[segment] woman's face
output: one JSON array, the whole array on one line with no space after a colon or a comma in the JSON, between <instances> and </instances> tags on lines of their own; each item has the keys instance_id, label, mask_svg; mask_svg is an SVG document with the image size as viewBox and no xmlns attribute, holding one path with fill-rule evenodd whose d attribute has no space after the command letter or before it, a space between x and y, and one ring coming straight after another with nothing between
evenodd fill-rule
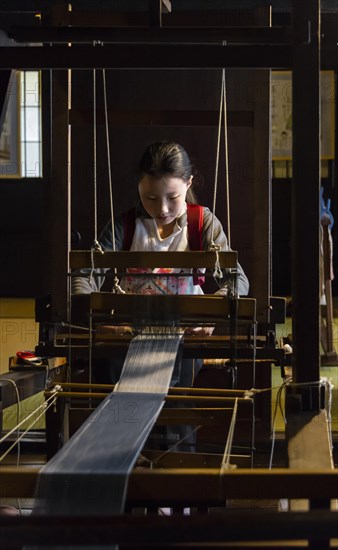
<instances>
[{"instance_id":1,"label":"woman's face","mask_svg":"<svg viewBox=\"0 0 338 550\"><path fill-rule=\"evenodd\" d=\"M188 189L192 182L192 177L189 181L167 175L158 178L145 174L139 183L139 192L142 204L149 215L154 218L158 226L167 225L173 222L181 213L183 209Z\"/></svg>"}]
</instances>

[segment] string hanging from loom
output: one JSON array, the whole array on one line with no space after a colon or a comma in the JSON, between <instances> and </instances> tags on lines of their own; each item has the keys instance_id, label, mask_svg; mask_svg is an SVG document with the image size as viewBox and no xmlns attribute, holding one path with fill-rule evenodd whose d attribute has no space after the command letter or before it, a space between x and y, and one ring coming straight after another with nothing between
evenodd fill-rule
<instances>
[{"instance_id":1,"label":"string hanging from loom","mask_svg":"<svg viewBox=\"0 0 338 550\"><path fill-rule=\"evenodd\" d=\"M228 142L227 117L226 81L225 76L225 70L223 67L222 72L221 87L219 111L217 139L216 149L215 172L214 178L213 199L212 212L214 216L216 213L216 207L218 183L219 162L220 156L221 129L222 125L222 113L224 116L224 135L225 157L225 165L226 167L225 174L227 210L227 235L229 247L231 247L230 213L230 198L229 175ZM212 244L214 244L214 221L212 221L212 228L211 232L212 236Z\"/></svg>"},{"instance_id":2,"label":"string hanging from loom","mask_svg":"<svg viewBox=\"0 0 338 550\"><path fill-rule=\"evenodd\" d=\"M111 166L110 143L109 133L108 112L107 103L106 80L106 74L104 68L102 72L103 84L104 110L105 118L105 132L106 136L107 158L108 175L109 193L110 212L112 233L112 245L113 251L116 251L115 234L114 204L113 195L113 190L112 177ZM114 273L113 286L112 291L118 293L126 293L120 286L116 267L113 268Z\"/></svg>"},{"instance_id":3,"label":"string hanging from loom","mask_svg":"<svg viewBox=\"0 0 338 550\"><path fill-rule=\"evenodd\" d=\"M227 236L229 248L231 248L230 206L230 197L229 174L228 141L227 116L226 80L225 75L225 68L222 69L221 87L218 125L216 151L215 169L212 212L213 214L211 232L212 238L208 250L215 252L215 265L213 275L219 286L223 278L223 273L220 264L218 255L220 248L214 241L214 218L216 211L217 194L220 152L222 117L223 113L224 135L225 165L225 178L226 200L226 218Z\"/></svg>"}]
</instances>

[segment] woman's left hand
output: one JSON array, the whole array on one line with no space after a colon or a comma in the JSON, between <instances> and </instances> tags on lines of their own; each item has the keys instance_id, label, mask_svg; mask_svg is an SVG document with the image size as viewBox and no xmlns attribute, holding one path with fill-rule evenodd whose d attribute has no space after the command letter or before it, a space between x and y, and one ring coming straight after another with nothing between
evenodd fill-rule
<instances>
[{"instance_id":1,"label":"woman's left hand","mask_svg":"<svg viewBox=\"0 0 338 550\"><path fill-rule=\"evenodd\" d=\"M214 327L204 326L199 326L197 327L187 327L185 330L185 334L195 336L207 336L212 335L213 331L214 331Z\"/></svg>"}]
</instances>

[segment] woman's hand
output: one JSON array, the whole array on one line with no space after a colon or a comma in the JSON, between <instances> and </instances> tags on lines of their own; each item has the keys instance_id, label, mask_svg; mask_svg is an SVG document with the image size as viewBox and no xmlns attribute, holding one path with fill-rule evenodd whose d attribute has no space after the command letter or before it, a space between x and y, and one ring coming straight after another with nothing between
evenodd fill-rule
<instances>
[{"instance_id":1,"label":"woman's hand","mask_svg":"<svg viewBox=\"0 0 338 550\"><path fill-rule=\"evenodd\" d=\"M98 327L97 332L104 333L108 333L113 335L117 337L122 336L133 335L133 331L132 327L128 326L110 325L100 325L100 327Z\"/></svg>"},{"instance_id":2,"label":"woman's hand","mask_svg":"<svg viewBox=\"0 0 338 550\"><path fill-rule=\"evenodd\" d=\"M188 335L201 337L202 336L208 336L212 335L213 332L215 327L205 326L200 326L196 327L187 327L185 330L185 334Z\"/></svg>"}]
</instances>

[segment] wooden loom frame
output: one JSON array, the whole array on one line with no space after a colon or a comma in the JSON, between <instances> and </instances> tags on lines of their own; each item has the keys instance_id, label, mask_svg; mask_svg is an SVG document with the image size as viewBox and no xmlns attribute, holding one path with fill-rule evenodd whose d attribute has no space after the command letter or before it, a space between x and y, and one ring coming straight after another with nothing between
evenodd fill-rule
<instances>
[{"instance_id":1,"label":"wooden loom frame","mask_svg":"<svg viewBox=\"0 0 338 550\"><path fill-rule=\"evenodd\" d=\"M226 48L215 47L206 49L200 45L189 52L182 46L177 48L176 64L184 63L189 66L230 66L292 68L294 72L294 137L294 180L293 201L294 207L293 230L293 263L294 337L296 351L293 364L293 370L296 382L304 383L304 389L292 392L291 401L296 397L298 418L302 419L304 410L311 404L315 411L319 408L319 395L308 383L319 378L319 294L318 290L319 218L316 213L319 200L319 185L318 79L320 60L319 5L318 0L294 0L294 43L275 48L270 44L260 48L256 46L245 48L238 46ZM81 50L81 59L76 51L67 50L67 56L52 50L47 53L38 50L33 66L60 68L60 58L67 59L68 66L79 67L84 62L87 67L117 65L115 55L120 54L119 61L120 66L126 67L128 57L135 64L136 49L129 47L122 49L111 47L100 53L100 62L96 50L87 46L88 57ZM284 483L288 476L293 479L293 484L284 486L279 494L301 498L312 495L315 500L317 493L317 482L321 484L321 498L326 499L335 495L332 482L337 472L325 471L312 475L310 471L274 471L264 479L274 479L276 486ZM67 88L66 73L53 74L55 90L60 92L54 116L53 132L66 134L68 125L67 101L62 92ZM163 67L166 58L173 64L172 50L165 56L166 48L142 48L138 46L139 66L147 59L146 65ZM4 49L2 59L2 68L33 64L30 52L22 47L19 52L14 48ZM53 168L53 174L61 185L54 193L53 209L57 217L60 211L60 197L68 193L65 172L58 178L57 164ZM65 309L65 288L54 287L56 301L53 306L56 319L62 319ZM323 68L337 67L337 48L323 48ZM304 285L302 269L298 264L301 251L308 277L307 285ZM263 477L255 488L254 494L265 494L261 487L273 486L269 483L262 484ZM67 160L67 151L66 147L56 152L56 160ZM313 245L313 249L303 250L305 226L307 232L306 237ZM309 208L307 213L302 209L303 197L307 192ZM55 266L61 265L60 258L65 259L64 251L59 251ZM311 96L303 93L304 86L312 91ZM60 233L55 231L55 242L60 242ZM307 337L308 330L314 336L310 341ZM66 236L63 242L67 242L66 227L61 232ZM311 23L306 29L303 24L305 20ZM232 471L227 476L228 481L234 475ZM238 496L238 476L235 490ZM309 119L307 115L309 111L314 115ZM328 452L328 446L322 453ZM219 470L216 474L219 482Z\"/></svg>"}]
</instances>

